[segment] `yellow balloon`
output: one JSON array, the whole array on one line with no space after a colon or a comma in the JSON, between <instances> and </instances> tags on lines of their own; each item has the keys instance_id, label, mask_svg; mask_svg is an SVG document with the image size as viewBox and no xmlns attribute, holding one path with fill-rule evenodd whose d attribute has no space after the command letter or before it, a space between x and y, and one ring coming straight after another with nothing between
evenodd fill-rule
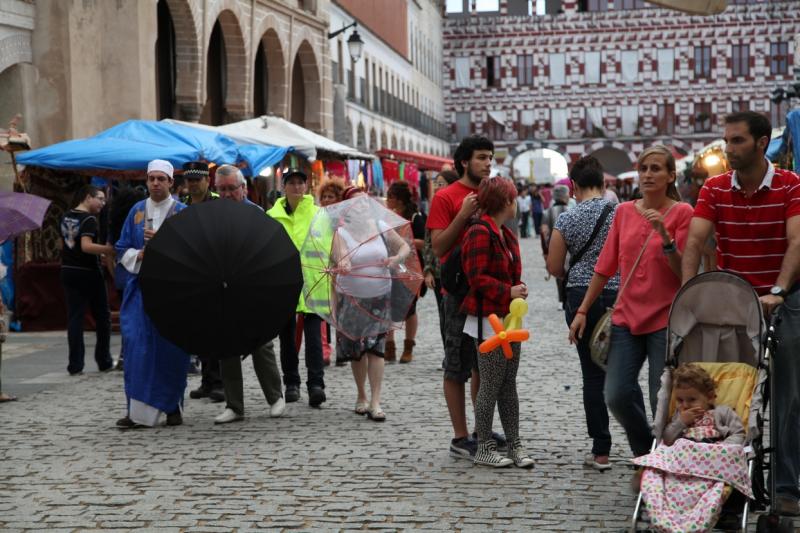
<instances>
[{"instance_id":1,"label":"yellow balloon","mask_svg":"<svg viewBox=\"0 0 800 533\"><path fill-rule=\"evenodd\" d=\"M504 320L504 327L506 330L521 329L522 325L522 318L528 313L528 304L523 298L515 298L510 304L509 313Z\"/></svg>"}]
</instances>

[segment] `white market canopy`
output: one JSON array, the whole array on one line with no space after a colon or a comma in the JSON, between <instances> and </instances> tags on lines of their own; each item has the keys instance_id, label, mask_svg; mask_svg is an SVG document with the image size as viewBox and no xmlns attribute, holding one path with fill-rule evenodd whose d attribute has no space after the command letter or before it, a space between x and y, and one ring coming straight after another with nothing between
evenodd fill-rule
<instances>
[{"instance_id":1,"label":"white market canopy","mask_svg":"<svg viewBox=\"0 0 800 533\"><path fill-rule=\"evenodd\" d=\"M316 160L319 156L338 159L358 159L373 160L374 156L359 151L346 145L336 142L314 132L278 117L270 116L263 116L219 126L210 126L196 123L180 121L166 118L165 122L181 124L202 129L208 129L220 132L238 142L248 144L258 144L282 147L290 147L311 161Z\"/></svg>"}]
</instances>

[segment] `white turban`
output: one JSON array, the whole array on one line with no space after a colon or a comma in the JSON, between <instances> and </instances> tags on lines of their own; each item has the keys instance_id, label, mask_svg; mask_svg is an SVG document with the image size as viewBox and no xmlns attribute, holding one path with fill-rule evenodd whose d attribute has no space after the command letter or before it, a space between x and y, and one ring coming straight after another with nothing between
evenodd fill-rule
<instances>
[{"instance_id":1,"label":"white turban","mask_svg":"<svg viewBox=\"0 0 800 533\"><path fill-rule=\"evenodd\" d=\"M147 175L154 171L158 171L162 172L168 176L169 178L173 178L173 167L171 163L165 160L157 159L149 162L147 169Z\"/></svg>"}]
</instances>

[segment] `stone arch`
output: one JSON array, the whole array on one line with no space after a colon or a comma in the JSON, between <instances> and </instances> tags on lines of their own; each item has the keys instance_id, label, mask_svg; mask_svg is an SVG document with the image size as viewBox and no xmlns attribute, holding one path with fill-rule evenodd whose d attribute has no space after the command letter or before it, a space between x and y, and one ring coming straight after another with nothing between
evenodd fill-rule
<instances>
[{"instance_id":1,"label":"stone arch","mask_svg":"<svg viewBox=\"0 0 800 533\"><path fill-rule=\"evenodd\" d=\"M287 94L286 65L284 52L280 37L275 29L270 27L264 31L261 38L256 44L256 50L253 55L254 59L254 94L253 109L256 114L266 113L284 117L287 116L287 105L286 98ZM264 99L263 107L258 106L259 92ZM258 65L261 60L265 61L263 65ZM263 79L258 79L263 73Z\"/></svg>"},{"instance_id":2,"label":"stone arch","mask_svg":"<svg viewBox=\"0 0 800 533\"><path fill-rule=\"evenodd\" d=\"M380 149L385 149L389 148L388 144L388 140L386 131L382 131L380 135Z\"/></svg>"},{"instance_id":3,"label":"stone arch","mask_svg":"<svg viewBox=\"0 0 800 533\"><path fill-rule=\"evenodd\" d=\"M244 119L249 113L248 85L249 71L244 36L237 16L231 9L223 9L214 21L207 45L207 67L206 78L207 96L201 120L206 123L228 123ZM221 40L221 50L216 48L219 44L217 40Z\"/></svg>"},{"instance_id":4,"label":"stone arch","mask_svg":"<svg viewBox=\"0 0 800 533\"><path fill-rule=\"evenodd\" d=\"M33 63L30 34L24 33L10 35L0 39L0 73L18 63Z\"/></svg>"},{"instance_id":5,"label":"stone arch","mask_svg":"<svg viewBox=\"0 0 800 533\"><path fill-rule=\"evenodd\" d=\"M620 143L600 142L602 143L594 143L591 147L592 151L588 154L598 159L603 167L604 171L615 176L628 171L633 170L636 160L636 155L625 149L624 145L616 145Z\"/></svg>"},{"instance_id":6,"label":"stone arch","mask_svg":"<svg viewBox=\"0 0 800 533\"><path fill-rule=\"evenodd\" d=\"M375 129L376 128L372 128L370 132L369 141L369 150L374 151L378 149L378 140L377 133Z\"/></svg>"},{"instance_id":7,"label":"stone arch","mask_svg":"<svg viewBox=\"0 0 800 533\"><path fill-rule=\"evenodd\" d=\"M354 137L354 131L352 122L350 118L346 118L346 133L347 137L345 141L345 144L352 146Z\"/></svg>"},{"instance_id":8,"label":"stone arch","mask_svg":"<svg viewBox=\"0 0 800 533\"><path fill-rule=\"evenodd\" d=\"M406 151L406 141L405 137L401 137L400 142L400 148L398 148L402 151Z\"/></svg>"},{"instance_id":9,"label":"stone arch","mask_svg":"<svg viewBox=\"0 0 800 533\"><path fill-rule=\"evenodd\" d=\"M197 17L188 0L166 0L175 34L175 71L174 104L173 113L175 117L183 120L194 121L199 120L202 109L202 75L201 46L198 29L200 25Z\"/></svg>"},{"instance_id":10,"label":"stone arch","mask_svg":"<svg viewBox=\"0 0 800 533\"><path fill-rule=\"evenodd\" d=\"M356 148L360 151L365 152L368 150L367 145L366 132L364 127L362 123L359 123L357 128L356 139Z\"/></svg>"},{"instance_id":11,"label":"stone arch","mask_svg":"<svg viewBox=\"0 0 800 533\"><path fill-rule=\"evenodd\" d=\"M317 132L322 132L322 121L321 104L322 96L320 71L315 52L308 40L303 40L297 50L292 67L291 90L291 121Z\"/></svg>"},{"instance_id":12,"label":"stone arch","mask_svg":"<svg viewBox=\"0 0 800 533\"><path fill-rule=\"evenodd\" d=\"M391 141L391 149L397 150L398 148L398 143L396 134L392 134Z\"/></svg>"}]
</instances>

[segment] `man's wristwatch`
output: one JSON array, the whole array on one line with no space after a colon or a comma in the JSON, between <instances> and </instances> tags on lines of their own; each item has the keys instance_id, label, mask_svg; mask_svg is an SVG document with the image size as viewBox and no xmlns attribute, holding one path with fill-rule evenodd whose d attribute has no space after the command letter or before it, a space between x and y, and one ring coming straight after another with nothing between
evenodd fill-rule
<instances>
[{"instance_id":1,"label":"man's wristwatch","mask_svg":"<svg viewBox=\"0 0 800 533\"><path fill-rule=\"evenodd\" d=\"M785 299L787 295L787 290L779 286L776 285L770 288L770 294L774 296L778 296Z\"/></svg>"}]
</instances>

